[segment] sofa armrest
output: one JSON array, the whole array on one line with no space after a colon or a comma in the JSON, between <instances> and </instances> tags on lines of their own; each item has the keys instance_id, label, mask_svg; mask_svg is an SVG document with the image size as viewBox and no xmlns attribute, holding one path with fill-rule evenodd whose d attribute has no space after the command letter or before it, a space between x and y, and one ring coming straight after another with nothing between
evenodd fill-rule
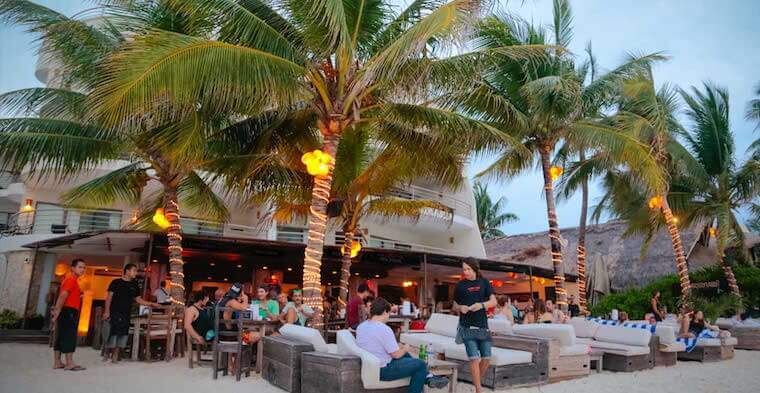
<instances>
[{"instance_id":1,"label":"sofa armrest","mask_svg":"<svg viewBox=\"0 0 760 393\"><path fill-rule=\"evenodd\" d=\"M425 329L417 329L415 330L409 330L404 333L429 333L429 331Z\"/></svg>"},{"instance_id":2,"label":"sofa armrest","mask_svg":"<svg viewBox=\"0 0 760 393\"><path fill-rule=\"evenodd\" d=\"M532 353L533 361L541 370L548 370L549 356L549 348L551 341L550 339L513 335L506 335L498 334L492 336L493 344L496 347L530 352Z\"/></svg>"}]
</instances>

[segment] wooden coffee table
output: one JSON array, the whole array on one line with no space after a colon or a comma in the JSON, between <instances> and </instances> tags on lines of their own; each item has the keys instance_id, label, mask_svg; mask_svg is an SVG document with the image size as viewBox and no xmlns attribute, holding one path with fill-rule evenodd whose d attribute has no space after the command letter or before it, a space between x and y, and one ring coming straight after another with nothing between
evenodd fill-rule
<instances>
[{"instance_id":1,"label":"wooden coffee table","mask_svg":"<svg viewBox=\"0 0 760 393\"><path fill-rule=\"evenodd\" d=\"M449 377L448 392L452 393L456 392L456 388L458 376L458 364L455 363L437 359L428 359L427 364L428 364L429 372L434 375ZM425 392L432 391L429 387L425 385Z\"/></svg>"}]
</instances>

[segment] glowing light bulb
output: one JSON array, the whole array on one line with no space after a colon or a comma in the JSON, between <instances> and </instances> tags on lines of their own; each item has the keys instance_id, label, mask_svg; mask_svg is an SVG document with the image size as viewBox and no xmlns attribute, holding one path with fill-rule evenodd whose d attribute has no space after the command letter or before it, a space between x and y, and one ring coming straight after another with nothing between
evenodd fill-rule
<instances>
[{"instance_id":1,"label":"glowing light bulb","mask_svg":"<svg viewBox=\"0 0 760 393\"><path fill-rule=\"evenodd\" d=\"M563 168L558 166L552 166L550 169L550 176L552 180L552 181L556 181L563 173Z\"/></svg>"},{"instance_id":2,"label":"glowing light bulb","mask_svg":"<svg viewBox=\"0 0 760 393\"><path fill-rule=\"evenodd\" d=\"M660 196L655 196L651 198L650 198L648 202L648 207L651 209L659 209L663 207L663 198Z\"/></svg>"},{"instance_id":3,"label":"glowing light bulb","mask_svg":"<svg viewBox=\"0 0 760 393\"><path fill-rule=\"evenodd\" d=\"M716 237L718 232L717 228L711 227L709 229L709 235L712 237Z\"/></svg>"},{"instance_id":4,"label":"glowing light bulb","mask_svg":"<svg viewBox=\"0 0 760 393\"><path fill-rule=\"evenodd\" d=\"M155 224L161 228L164 229L168 228L171 224L166 217L163 208L158 208L155 213L152 219Z\"/></svg>"},{"instance_id":5,"label":"glowing light bulb","mask_svg":"<svg viewBox=\"0 0 760 393\"><path fill-rule=\"evenodd\" d=\"M34 208L32 204L32 199L26 199L25 202L24 206L22 206L21 211L24 212L30 212L34 210Z\"/></svg>"},{"instance_id":6,"label":"glowing light bulb","mask_svg":"<svg viewBox=\"0 0 760 393\"><path fill-rule=\"evenodd\" d=\"M361 243L357 241L353 241L351 247L350 252L350 256L351 258L355 258L358 254L362 248ZM344 244L343 249L345 252L345 246Z\"/></svg>"},{"instance_id":7,"label":"glowing light bulb","mask_svg":"<svg viewBox=\"0 0 760 393\"><path fill-rule=\"evenodd\" d=\"M304 154L303 153L301 160L306 166L309 174L316 177L324 177L329 173L330 165L333 161L333 158L328 154L318 149Z\"/></svg>"}]
</instances>

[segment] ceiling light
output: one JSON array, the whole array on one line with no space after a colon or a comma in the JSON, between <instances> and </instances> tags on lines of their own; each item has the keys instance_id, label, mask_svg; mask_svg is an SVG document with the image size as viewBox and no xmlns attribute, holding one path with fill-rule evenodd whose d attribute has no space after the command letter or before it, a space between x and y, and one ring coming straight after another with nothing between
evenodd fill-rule
<instances>
[{"instance_id":1,"label":"ceiling light","mask_svg":"<svg viewBox=\"0 0 760 393\"><path fill-rule=\"evenodd\" d=\"M224 278L224 281L228 281L228 278Z\"/></svg>"},{"instance_id":2,"label":"ceiling light","mask_svg":"<svg viewBox=\"0 0 760 393\"><path fill-rule=\"evenodd\" d=\"M207 277L208 280L212 280L212 277L208 276L210 277Z\"/></svg>"},{"instance_id":3,"label":"ceiling light","mask_svg":"<svg viewBox=\"0 0 760 393\"><path fill-rule=\"evenodd\" d=\"M263 266L262 268L263 270L267 270L269 268L267 266Z\"/></svg>"},{"instance_id":4,"label":"ceiling light","mask_svg":"<svg viewBox=\"0 0 760 393\"><path fill-rule=\"evenodd\" d=\"M359 273L354 273L355 276L359 276Z\"/></svg>"},{"instance_id":5,"label":"ceiling light","mask_svg":"<svg viewBox=\"0 0 760 393\"><path fill-rule=\"evenodd\" d=\"M293 269L290 267L287 268L288 271L292 271Z\"/></svg>"},{"instance_id":6,"label":"ceiling light","mask_svg":"<svg viewBox=\"0 0 760 393\"><path fill-rule=\"evenodd\" d=\"M215 264L216 263L212 262L211 261L210 266L215 266Z\"/></svg>"},{"instance_id":7,"label":"ceiling light","mask_svg":"<svg viewBox=\"0 0 760 393\"><path fill-rule=\"evenodd\" d=\"M376 273L375 278L379 278L380 276L381 275L377 274Z\"/></svg>"},{"instance_id":8,"label":"ceiling light","mask_svg":"<svg viewBox=\"0 0 760 393\"><path fill-rule=\"evenodd\" d=\"M243 265L239 264L238 263L237 268L242 268L242 266Z\"/></svg>"},{"instance_id":9,"label":"ceiling light","mask_svg":"<svg viewBox=\"0 0 760 393\"><path fill-rule=\"evenodd\" d=\"M332 274L337 274L337 271L332 271Z\"/></svg>"},{"instance_id":10,"label":"ceiling light","mask_svg":"<svg viewBox=\"0 0 760 393\"><path fill-rule=\"evenodd\" d=\"M153 263L157 263L158 261L155 259L152 260Z\"/></svg>"}]
</instances>

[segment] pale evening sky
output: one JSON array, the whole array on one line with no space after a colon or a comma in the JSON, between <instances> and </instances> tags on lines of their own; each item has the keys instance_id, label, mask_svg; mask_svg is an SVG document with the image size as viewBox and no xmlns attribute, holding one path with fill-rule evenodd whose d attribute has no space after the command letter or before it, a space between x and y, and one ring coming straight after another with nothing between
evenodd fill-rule
<instances>
[{"instance_id":1,"label":"pale evening sky","mask_svg":"<svg viewBox=\"0 0 760 393\"><path fill-rule=\"evenodd\" d=\"M621 62L626 52L645 52L663 51L673 58L655 68L655 76L657 84L670 83L686 88L710 80L730 90L731 122L739 155L743 156L747 146L758 136L754 132L755 124L746 121L743 116L746 106L760 80L760 51L753 49L760 36L760 27L756 22L756 16L760 14L760 0L736 0L721 2L710 0L641 0L634 2L595 0L576 0L571 2L574 15L574 41L570 49L581 57L587 41L591 40L600 65L609 70ZM520 215L520 221L506 225L504 230L511 234L547 230L547 224L540 176L535 171L508 181L488 185L493 198L504 196L508 199L507 210ZM0 25L0 93L27 87L41 86L34 76L37 46L31 37L16 26ZM513 0L508 8L524 18L538 23L551 24L551 0L528 0L521 4ZM39 3L70 16L93 7L93 1L53 0L40 0ZM559 221L562 227L577 226L579 214L579 197L558 205ZM468 170L469 175L475 174L487 165L492 159L482 158L473 161ZM600 195L599 189L593 185L591 203Z\"/></svg>"}]
</instances>

